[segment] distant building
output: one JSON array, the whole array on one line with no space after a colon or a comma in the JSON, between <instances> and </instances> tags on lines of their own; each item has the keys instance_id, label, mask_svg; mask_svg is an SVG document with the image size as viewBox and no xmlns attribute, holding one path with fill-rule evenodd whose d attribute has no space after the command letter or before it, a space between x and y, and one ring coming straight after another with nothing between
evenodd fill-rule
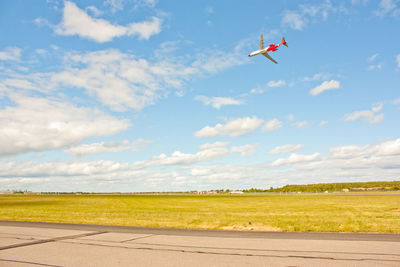
<instances>
[{"instance_id":1,"label":"distant building","mask_svg":"<svg viewBox=\"0 0 400 267\"><path fill-rule=\"evenodd\" d=\"M2 190L1 189L0 194L14 194L14 191L12 190Z\"/></svg>"}]
</instances>

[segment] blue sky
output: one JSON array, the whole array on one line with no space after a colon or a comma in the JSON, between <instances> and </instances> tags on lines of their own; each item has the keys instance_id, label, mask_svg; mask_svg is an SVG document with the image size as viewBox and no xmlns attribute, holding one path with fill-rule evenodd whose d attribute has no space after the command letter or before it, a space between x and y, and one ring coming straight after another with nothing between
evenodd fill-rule
<instances>
[{"instance_id":1,"label":"blue sky","mask_svg":"<svg viewBox=\"0 0 400 267\"><path fill-rule=\"evenodd\" d=\"M95 192L172 191L219 189L267 188L293 184L358 181L399 180L400 174L400 0L365 1L181 1L133 0L77 1L12 1L0 3L0 181L0 189L19 189L37 191L91 191ZM266 44L279 43L284 35L290 48L282 47L270 54L279 64L272 63L260 55L249 59L248 54L258 49L261 32Z\"/></svg>"}]
</instances>

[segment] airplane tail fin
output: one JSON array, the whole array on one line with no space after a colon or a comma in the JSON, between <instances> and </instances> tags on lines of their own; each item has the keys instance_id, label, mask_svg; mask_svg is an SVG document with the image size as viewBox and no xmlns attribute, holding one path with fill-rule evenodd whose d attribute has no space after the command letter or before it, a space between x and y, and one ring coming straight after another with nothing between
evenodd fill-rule
<instances>
[{"instance_id":1,"label":"airplane tail fin","mask_svg":"<svg viewBox=\"0 0 400 267\"><path fill-rule=\"evenodd\" d=\"M288 47L288 45L284 37L282 37L282 41L281 44L286 45L284 46Z\"/></svg>"}]
</instances>

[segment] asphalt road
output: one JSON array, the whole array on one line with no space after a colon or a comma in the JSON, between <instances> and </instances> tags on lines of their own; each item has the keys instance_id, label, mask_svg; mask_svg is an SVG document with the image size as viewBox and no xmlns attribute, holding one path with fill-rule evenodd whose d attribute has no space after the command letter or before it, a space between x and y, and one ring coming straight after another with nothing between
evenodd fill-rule
<instances>
[{"instance_id":1,"label":"asphalt road","mask_svg":"<svg viewBox=\"0 0 400 267\"><path fill-rule=\"evenodd\" d=\"M0 266L400 266L400 235L392 234L353 234L331 233L293 233L214 231L146 228L92 225L16 222L0 221Z\"/></svg>"}]
</instances>

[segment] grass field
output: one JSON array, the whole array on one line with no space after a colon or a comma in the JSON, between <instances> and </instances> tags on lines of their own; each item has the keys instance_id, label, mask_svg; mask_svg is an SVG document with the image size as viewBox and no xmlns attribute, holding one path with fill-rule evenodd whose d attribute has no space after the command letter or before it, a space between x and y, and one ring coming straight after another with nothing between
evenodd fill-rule
<instances>
[{"instance_id":1,"label":"grass field","mask_svg":"<svg viewBox=\"0 0 400 267\"><path fill-rule=\"evenodd\" d=\"M400 233L400 196L388 195L381 196L264 196L226 196L162 195L8 195L0 196L0 220L12 220L96 224L154 227L188 228L195 229L223 229L265 231L371 232Z\"/></svg>"}]
</instances>

